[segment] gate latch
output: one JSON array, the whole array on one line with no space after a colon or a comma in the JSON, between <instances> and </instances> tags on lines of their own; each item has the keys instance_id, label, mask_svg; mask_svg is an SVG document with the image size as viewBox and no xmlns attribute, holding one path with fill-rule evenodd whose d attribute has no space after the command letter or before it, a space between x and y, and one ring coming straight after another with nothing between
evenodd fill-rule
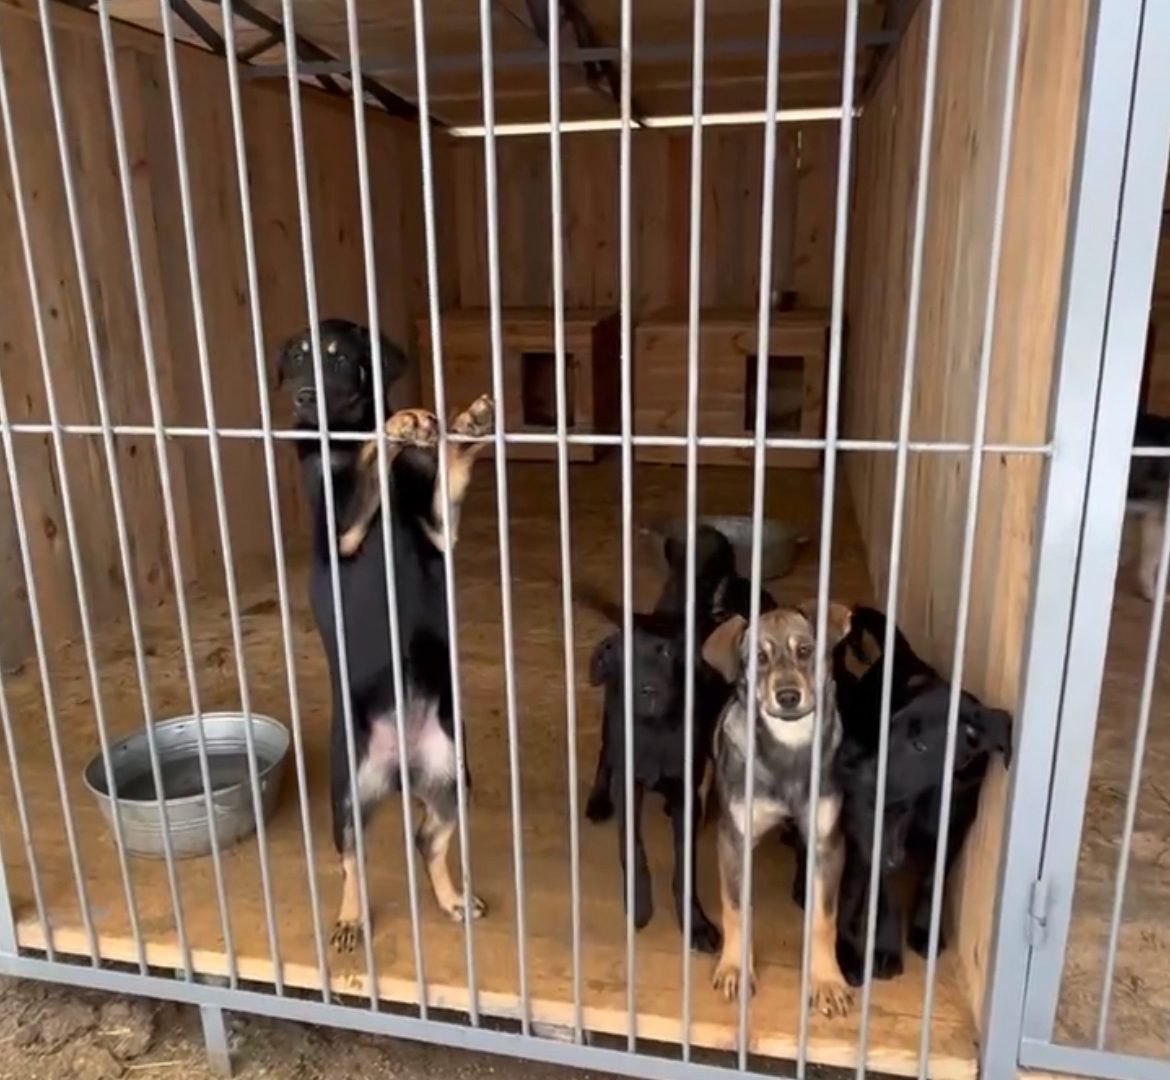
<instances>
[{"instance_id":1,"label":"gate latch","mask_svg":"<svg viewBox=\"0 0 1170 1080\"><path fill-rule=\"evenodd\" d=\"M1048 912L1050 888L1047 879L1039 878L1033 882L1030 890L1026 929L1026 939L1029 946L1036 947L1046 943L1048 929Z\"/></svg>"}]
</instances>

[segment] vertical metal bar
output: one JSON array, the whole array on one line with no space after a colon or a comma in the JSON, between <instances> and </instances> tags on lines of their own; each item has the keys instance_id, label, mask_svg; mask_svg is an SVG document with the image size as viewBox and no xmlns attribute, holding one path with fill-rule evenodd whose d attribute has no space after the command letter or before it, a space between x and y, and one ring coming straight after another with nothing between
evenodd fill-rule
<instances>
[{"instance_id":1,"label":"vertical metal bar","mask_svg":"<svg viewBox=\"0 0 1170 1080\"><path fill-rule=\"evenodd\" d=\"M494 470L496 479L500 578L509 764L514 885L516 901L517 942L521 1028L524 1035L529 1032L530 1011L527 976L523 845L521 827L521 800L516 702L507 466L505 435L506 422L499 261L498 206L492 35L493 0L480 0L480 20L484 127L485 197L487 225L487 266L488 272L493 394L496 409Z\"/></svg>"},{"instance_id":2,"label":"vertical metal bar","mask_svg":"<svg viewBox=\"0 0 1170 1080\"><path fill-rule=\"evenodd\" d=\"M208 445L232 636L242 710L245 720L244 731L266 920L266 928L275 989L279 995L284 993L283 969L277 933L265 820L254 737L253 720L244 651L234 560L225 494L200 276L187 155L185 126L170 3L166 0L158 0L164 35L164 49L168 80L175 153L197 355L208 435Z\"/></svg>"},{"instance_id":3,"label":"vertical metal bar","mask_svg":"<svg viewBox=\"0 0 1170 1080\"><path fill-rule=\"evenodd\" d=\"M1133 437L1132 420L1137 410L1170 142L1170 5L1146 2L1144 8L1121 197L1106 334L1073 625L1069 642L1066 683L1051 798L1052 816L1040 872L1052 882L1045 964L1036 964L1029 978L1025 1035L1035 1026L1050 1039L1060 993L1063 957L1067 941L1101 693L1125 511L1123 496L1131 460Z\"/></svg>"},{"instance_id":4,"label":"vertical metal bar","mask_svg":"<svg viewBox=\"0 0 1170 1080\"><path fill-rule=\"evenodd\" d=\"M1023 948L1024 916L1040 865L1046 816L1035 812L1035 791L1050 788L1065 670L1051 658L1066 654L1082 528L1109 296L1142 0L1111 4L1107 20L1093 4L1087 29L1079 145L1068 214L1068 244L1056 352L1056 382L1052 408L1053 452L1044 476L1029 632L1017 718L1013 764L1008 776L1007 828L1002 853L983 1015L980 1063L983 1076L1007 1075L1017 1067L1025 1006L1035 998L1031 988L1024 997L1030 957ZM1037 964L1032 976L1040 977L1049 965ZM1082 733L1080 739L1088 748L1092 739Z\"/></svg>"},{"instance_id":5,"label":"vertical metal bar","mask_svg":"<svg viewBox=\"0 0 1170 1080\"><path fill-rule=\"evenodd\" d=\"M395 718L397 743L400 748L408 745L405 727L406 695L404 678L391 519L393 511L389 493L388 466L385 439L381 437L385 421L386 398L374 252L374 230L370 190L370 176L360 51L360 30L356 0L346 0L347 29L349 46L357 167L362 224L364 263L375 400L375 425L379 434L377 445L377 469L383 520L382 535L391 654L391 674L396 703ZM414 823L408 756L400 752L398 760L411 931L420 1014L425 1019L428 1014L428 999L423 955L414 846Z\"/></svg>"},{"instance_id":6,"label":"vertical metal bar","mask_svg":"<svg viewBox=\"0 0 1170 1080\"><path fill-rule=\"evenodd\" d=\"M267 377L251 197L240 89L234 14L231 0L220 0L224 30L225 60L229 88L249 301L266 477L273 543L278 599L288 694L309 900L313 924L313 938L322 998L326 1004L331 1000L330 980L323 935L311 818L307 798L308 788L303 729L297 683L286 560Z\"/></svg>"},{"instance_id":7,"label":"vertical metal bar","mask_svg":"<svg viewBox=\"0 0 1170 1080\"><path fill-rule=\"evenodd\" d=\"M769 13L766 80L766 110L760 228L759 283L757 305L756 409L753 424L753 474L749 656L747 684L752 690L747 695L744 807L751 808L754 799L757 707L760 595L762 584L762 543L766 461L767 384L769 371L770 308L773 267L772 251L774 223L776 138L776 112L778 104L781 25L781 0L770 0ZM742 931L740 964L742 973L738 1009L738 1069L746 1073L750 1040L749 1021L752 949L753 814L746 812L743 825L743 871L740 900Z\"/></svg>"},{"instance_id":8,"label":"vertical metal bar","mask_svg":"<svg viewBox=\"0 0 1170 1080\"><path fill-rule=\"evenodd\" d=\"M38 864L35 852L15 741L15 735L2 670L0 670L0 730L3 734L13 786L13 791L22 843L28 864L35 907L48 960L52 962L57 959L52 930L46 911ZM13 909L2 858L0 856L0 953L16 954L17 948ZM0 388L0 404L3 400L3 392ZM0 71L0 85L4 76Z\"/></svg>"},{"instance_id":9,"label":"vertical metal bar","mask_svg":"<svg viewBox=\"0 0 1170 1080\"><path fill-rule=\"evenodd\" d=\"M472 870L467 806L465 740L462 719L461 680L459 670L459 636L451 522L451 506L447 467L449 448L446 421L446 399L442 347L437 235L435 225L433 162L430 126L426 122L419 124L425 245L427 253L427 287L432 351L434 400L440 431L438 451L439 461L440 495L443 507L444 570L447 583L446 600L456 758L456 781L460 858L463 874L465 964L468 978L469 1014L472 1025L477 1028L480 1024L478 986L472 925ZM418 102L421 117L429 116L429 97L424 0L413 0Z\"/></svg>"},{"instance_id":10,"label":"vertical metal bar","mask_svg":"<svg viewBox=\"0 0 1170 1080\"><path fill-rule=\"evenodd\" d=\"M949 839L959 706L963 679L981 485L988 414L988 404L997 311L1006 201L1011 161L1022 20L1022 0L1014 0L1009 11L1009 34L1005 57L1004 90L991 241L988 262L988 282L979 365L976 408L968 467L969 473L952 664L940 802L940 817L935 852L918 1067L919 1080L928 1080L930 1045L947 854Z\"/></svg>"},{"instance_id":11,"label":"vertical metal bar","mask_svg":"<svg viewBox=\"0 0 1170 1080\"><path fill-rule=\"evenodd\" d=\"M209 1070L214 1076L231 1077L233 1073L233 1067L230 1050L230 1044L223 1010L217 1005L202 1004L199 1008L201 1024Z\"/></svg>"},{"instance_id":12,"label":"vertical metal bar","mask_svg":"<svg viewBox=\"0 0 1170 1080\"><path fill-rule=\"evenodd\" d=\"M550 165L554 338L556 373L557 474L559 518L562 616L565 679L568 788L572 978L574 1037L580 1043L584 1037L581 959L582 947L581 930L580 863L575 646L573 618L571 532L568 468L563 209L560 62L560 0L548 0L547 23L548 27L550 122Z\"/></svg>"},{"instance_id":13,"label":"vertical metal bar","mask_svg":"<svg viewBox=\"0 0 1170 1080\"><path fill-rule=\"evenodd\" d=\"M84 237L79 220L76 195L60 99L60 87L54 49L52 57L46 54L48 77L55 117L59 116L57 140L80 295L100 423L104 456L109 477L116 532L152 779L157 791L164 789L154 730L154 721L135 583L135 570L128 534L120 475L95 322ZM166 873L183 969L188 979L193 974L169 825L169 815L162 799L158 804ZM31 272L30 287L38 325L38 342L51 417L56 414L55 394L51 387L51 373L41 325L39 289ZM98 692L93 688L104 766L113 796L117 792ZM115 799L115 839L119 844L121 861L125 864L125 854L121 850L122 835L120 810ZM90 655L93 647L87 619L83 620L83 635ZM140 942L140 969L145 972L145 950ZM88 653L92 682L96 675L96 663ZM65 494L63 459L58 461L63 483L63 498ZM48 22L41 22L44 33L52 34ZM23 193L16 192L17 201L23 204Z\"/></svg>"},{"instance_id":14,"label":"vertical metal bar","mask_svg":"<svg viewBox=\"0 0 1170 1080\"><path fill-rule=\"evenodd\" d=\"M1142 773L1149 728L1155 680L1157 674L1170 560L1170 529L1164 528L1158 567L1154 600L1151 606L1150 625L1141 691L1137 729L1133 748L1123 827L1115 881L1096 1035L1096 1049L1104 1051L1106 1047L1117 955ZM1163 520L1169 522L1170 496L1163 510Z\"/></svg>"},{"instance_id":15,"label":"vertical metal bar","mask_svg":"<svg viewBox=\"0 0 1170 1080\"><path fill-rule=\"evenodd\" d=\"M882 663L882 686L872 851L881 852L888 764L888 741L903 532L908 452L916 363L926 218L932 157L931 152L938 61L941 0L930 0L927 47L923 91L923 113L919 150L906 329L890 539L885 630ZM871 870L868 888L864 967L856 1076L861 1080L866 1072L880 873Z\"/></svg>"},{"instance_id":16,"label":"vertical metal bar","mask_svg":"<svg viewBox=\"0 0 1170 1080\"><path fill-rule=\"evenodd\" d=\"M824 464L820 525L816 623L816 661L814 734L810 768L809 821L817 821L816 807L820 792L821 742L825 715L826 653L823 643L827 640L834 521L845 297L845 276L849 217L859 0L848 0L845 12L842 98L837 175L830 325L829 367L827 381ZM801 993L797 1061L797 1078L803 1080L807 1070L810 1006L808 991L811 975L812 924L816 857L816 844L807 846L801 969Z\"/></svg>"},{"instance_id":17,"label":"vertical metal bar","mask_svg":"<svg viewBox=\"0 0 1170 1080\"><path fill-rule=\"evenodd\" d=\"M321 458L322 497L324 502L332 605L334 616L338 671L354 833L354 840L369 995L371 1010L377 1011L379 994L374 953L365 857L364 824L357 787L357 763L348 659L347 632L341 589L336 514L323 369L309 198L308 190L297 48L288 48L286 52L286 62L303 264L314 380L318 410L318 436ZM282 15L288 41L295 41L295 19L292 0L282 0Z\"/></svg>"},{"instance_id":18,"label":"vertical metal bar","mask_svg":"<svg viewBox=\"0 0 1170 1080\"><path fill-rule=\"evenodd\" d=\"M43 629L30 550L26 519L21 495L5 389L0 376L0 429L17 533L23 575L27 586L30 618L34 634L35 648L58 791L72 870L91 959L95 968L99 963L99 953L79 853L74 822L64 774L54 696L51 684ZM0 106L2 110L5 140L8 147L9 170L19 211L23 204L20 194L22 189L16 152L3 53L0 48ZM31 255L27 237L27 224L18 212L21 237L27 265ZM34 307L34 317L40 319L39 310Z\"/></svg>"},{"instance_id":19,"label":"vertical metal bar","mask_svg":"<svg viewBox=\"0 0 1170 1080\"><path fill-rule=\"evenodd\" d=\"M49 418L54 463L58 477L70 563L74 579L86 666L101 754L113 805L112 823L119 871L140 971L146 973L146 962L135 893L125 846L123 826L113 770L83 564L78 539L78 529L45 331L14 136L8 132L10 166L23 256L30 292L39 358ZM49 91L67 209L67 216L75 257L87 339L93 364L100 415L107 430L108 452L112 443L108 434L109 419L97 352L96 333L81 231L74 192L51 21L46 0L41 4L40 17ZM110 481L115 490L115 517L121 519L120 487L115 464Z\"/></svg>"},{"instance_id":20,"label":"vertical metal bar","mask_svg":"<svg viewBox=\"0 0 1170 1080\"><path fill-rule=\"evenodd\" d=\"M699 331L701 294L702 162L702 116L704 97L705 31L705 0L693 0L692 49L692 129L691 133L688 272L686 515L685 652L684 702L684 836L682 964L682 1061L691 1060L692 984L691 944L693 928L694 846L694 793L691 779L694 774L694 689L696 646L696 611L698 464Z\"/></svg>"},{"instance_id":21,"label":"vertical metal bar","mask_svg":"<svg viewBox=\"0 0 1170 1080\"><path fill-rule=\"evenodd\" d=\"M175 510L149 308L146 298L144 277L121 102L115 62L107 0L101 0L99 8L111 116L136 306L158 468L185 670L192 713L196 720L197 750L205 811L210 819L215 813L198 683L196 674L184 575L177 530ZM239 978L226 894L218 835L213 829L210 834L213 872L220 923L227 957L230 983L234 988ZM162 777L153 776L157 785Z\"/></svg>"},{"instance_id":22,"label":"vertical metal bar","mask_svg":"<svg viewBox=\"0 0 1170 1080\"><path fill-rule=\"evenodd\" d=\"M635 800L633 708L633 639L632 492L633 478L632 377L631 134L632 112L632 0L621 0L620 23L619 254L621 441L621 496L623 691L623 748L625 768L624 787L626 872L625 893L626 921L627 1049L634 1053L637 1043L637 992L634 912L635 906Z\"/></svg>"}]
</instances>

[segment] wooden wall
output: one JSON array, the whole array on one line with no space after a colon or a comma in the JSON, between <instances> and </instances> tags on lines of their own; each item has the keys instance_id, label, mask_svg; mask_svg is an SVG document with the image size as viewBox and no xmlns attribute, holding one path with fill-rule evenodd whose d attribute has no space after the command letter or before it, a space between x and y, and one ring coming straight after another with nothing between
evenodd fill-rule
<instances>
[{"instance_id":1,"label":"wooden wall","mask_svg":"<svg viewBox=\"0 0 1170 1080\"><path fill-rule=\"evenodd\" d=\"M991 229L1010 3L1006 0L943 4L912 429L912 438L968 439L972 431L989 268ZM1004 245L994 337L988 435L991 441L1042 442L1046 436L1071 176L1076 135L1087 2L1026 0ZM859 127L848 307L851 346L846 363L845 428L851 436L895 437L903 355L928 6L924 4ZM1016 701L1028 611L1041 462L1016 455L985 460L964 685L990 702L1011 707ZM912 641L945 672L952 662L968 468L962 456L911 457L898 617ZM1005 800L1005 773L997 766L984 790L981 820L969 840L958 890L957 943L976 1018L980 1016ZM893 476L892 455L851 456L848 476L875 586L881 595L887 584Z\"/></svg>"},{"instance_id":2,"label":"wooden wall","mask_svg":"<svg viewBox=\"0 0 1170 1080\"><path fill-rule=\"evenodd\" d=\"M714 307L755 307L758 287L760 214L763 160L763 129L759 128L706 129L704 135L702 251L704 305ZM686 304L689 242L690 131L637 131L632 138L633 292L636 315ZM836 126L781 127L776 186L774 285L778 289L793 289L805 306L828 306L830 297L837 144ZM619 299L619 144L617 132L564 135L563 156L566 304L580 308L616 307ZM551 225L548 138L543 136L502 138L497 145L502 298L506 306L527 307L551 305ZM444 306L474 308L488 305L482 143L478 140L452 140L442 146L436 166L442 233L442 285Z\"/></svg>"},{"instance_id":3,"label":"wooden wall","mask_svg":"<svg viewBox=\"0 0 1170 1080\"><path fill-rule=\"evenodd\" d=\"M114 422L145 425L150 415L97 18L54 4L56 43L103 363ZM165 419L176 426L204 424L162 43L156 36L122 27L115 36L144 267ZM258 426L260 414L226 72L222 59L183 47L180 64L199 260L218 422L223 426ZM39 25L35 15L0 2L0 44L14 108L17 142L60 414L65 423L96 423L98 418L48 94ZM266 353L307 324L288 101L282 85L244 84L244 105ZM367 321L351 107L307 89L303 97L320 313ZM402 252L419 232L416 138L411 129L370 113L369 128L380 312L385 331L409 344L411 315L420 305L423 267ZM46 437L18 435L17 457L42 609L50 635L73 635L77 631L75 588L68 556L59 481ZM45 421L48 415L16 227L7 156L11 147L0 149L0 307L0 345L8 406L15 421ZM69 436L65 444L90 602L97 619L125 614L125 598L100 440ZM173 591L153 440L122 436L116 443L140 593L146 603L162 603ZM206 439L175 438L170 451L185 576L221 589L223 569ZM255 564L271 571L272 545L260 444L228 439L222 443L232 541L242 573ZM10 666L27 654L30 639L7 490L0 501L0 587L5 614L0 657ZM285 522L294 543L304 527L291 446L278 446ZM275 398L275 417L284 427L288 409Z\"/></svg>"}]
</instances>

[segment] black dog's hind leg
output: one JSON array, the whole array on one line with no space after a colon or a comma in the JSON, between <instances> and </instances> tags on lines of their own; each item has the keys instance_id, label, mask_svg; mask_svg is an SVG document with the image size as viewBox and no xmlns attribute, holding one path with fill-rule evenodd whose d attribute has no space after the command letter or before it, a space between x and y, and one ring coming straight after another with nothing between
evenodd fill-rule
<instances>
[{"instance_id":1,"label":"black dog's hind leg","mask_svg":"<svg viewBox=\"0 0 1170 1080\"><path fill-rule=\"evenodd\" d=\"M837 959L843 975L850 986L861 986L864 980L870 874L873 869L855 847L850 845L841 884L838 929L836 944ZM896 892L897 884L892 875L883 874L879 885L877 901L878 906L874 940L873 976L878 979L891 979L903 971L902 947L902 917Z\"/></svg>"},{"instance_id":2,"label":"black dog's hind leg","mask_svg":"<svg viewBox=\"0 0 1170 1080\"><path fill-rule=\"evenodd\" d=\"M609 747L608 726L603 718L601 734L601 743L595 776L586 805L586 817L596 823L607 821L614 815L614 805L612 795L613 770L609 758Z\"/></svg>"},{"instance_id":3,"label":"black dog's hind leg","mask_svg":"<svg viewBox=\"0 0 1170 1080\"><path fill-rule=\"evenodd\" d=\"M360 885L361 879L357 860L355 840L355 826L348 764L344 748L337 746L340 724L335 722L333 739L331 788L334 844L341 860L342 882L342 894L337 916L330 940L332 948L337 952L346 953L355 951L362 937L363 911ZM361 804L360 811L363 828L368 821L379 796L372 792ZM364 748L359 748L358 761L364 756Z\"/></svg>"},{"instance_id":4,"label":"black dog's hind leg","mask_svg":"<svg viewBox=\"0 0 1170 1080\"><path fill-rule=\"evenodd\" d=\"M453 921L463 921L465 908L463 889L452 881L448 859L450 843L458 822L457 792L454 779L448 783L432 786L420 786L413 791L424 804L424 811L415 831L415 846L424 862L436 901L442 911ZM486 914L486 904L474 893L470 898L472 919L477 919Z\"/></svg>"},{"instance_id":5,"label":"black dog's hind leg","mask_svg":"<svg viewBox=\"0 0 1170 1080\"><path fill-rule=\"evenodd\" d=\"M642 835L642 811L645 791L642 784L635 782L633 808L626 806L624 783L618 801L618 830L620 862L623 874L623 904L628 898L627 834L626 815L631 812L633 817L635 874L634 883L634 924L640 930L649 923L653 913L653 905L650 872Z\"/></svg>"},{"instance_id":6,"label":"black dog's hind leg","mask_svg":"<svg viewBox=\"0 0 1170 1080\"><path fill-rule=\"evenodd\" d=\"M697 791L692 804L692 821L690 882L691 896L691 948L699 952L716 953L722 944L722 933L707 916L701 905L697 890L697 847L696 840L702 817L702 809ZM686 845L686 819L685 792L680 785L672 785L666 793L667 805L671 816L674 844L674 866L672 886L676 912L680 930L684 927L684 913L685 897L684 880Z\"/></svg>"}]
</instances>

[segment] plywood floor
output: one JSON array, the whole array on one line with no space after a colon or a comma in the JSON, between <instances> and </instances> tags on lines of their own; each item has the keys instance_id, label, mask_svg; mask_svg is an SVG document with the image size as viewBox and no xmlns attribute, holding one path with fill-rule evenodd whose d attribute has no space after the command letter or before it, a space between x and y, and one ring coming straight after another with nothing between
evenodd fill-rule
<instances>
[{"instance_id":1,"label":"plywood floor","mask_svg":"<svg viewBox=\"0 0 1170 1080\"><path fill-rule=\"evenodd\" d=\"M550 464L510 467L528 961L533 1018L554 1023L572 1021L566 737L554 470ZM481 1010L504 1018L517 1016L517 956L493 477L487 463L469 496L458 555L462 686L475 790L471 818L474 885L492 911L474 930ZM268 829L283 970L290 986L319 986L306 884L310 863L321 888L323 923L331 923L340 887L329 835L327 682L319 645L304 600L303 568L293 574L295 652L306 743L314 857L306 861L292 773ZM86 884L106 957L130 961L136 956L109 835L79 779L84 764L98 749L81 648L66 643L53 654L54 682L63 731L70 797L79 829ZM758 855L756 936L760 989L752 1007L751 1044L761 1054L791 1058L796 1046L801 917L789 899L791 867L787 850L771 842ZM585 1021L592 1030L619 1035L627 1032L624 933L616 829L581 823ZM33 813L36 850L58 950L85 952L47 743L40 686L31 668L8 682L23 775ZM668 819L652 805L645 820L658 911L637 939L638 1034L647 1038L678 1041L682 955L671 904ZM417 1001L409 932L400 813L395 806L376 819L367 839L380 996L400 1003ZM619 595L619 485L612 461L572 470L575 571L578 578ZM922 994L922 964L909 955L907 975L875 986L869 1067L891 1073L916 1073ZM255 710L289 722L289 707L274 584L263 580L245 589L245 662ZM225 856L231 919L243 977L271 981L256 846L252 839ZM214 590L198 594L192 612L203 708L234 708L238 692L224 597ZM950 952L940 963L932 1036L931 1075L942 1079L974 1076L974 1030ZM443 921L424 893L424 952L431 1004L461 1009L468 1004L462 930ZM187 931L199 970L220 975L226 968L208 858L183 863L180 872ZM158 716L176 715L190 707L172 609L148 613L150 688ZM102 690L109 721L116 735L140 728L142 720L129 637L117 627L101 641ZM175 924L162 864L136 859L132 877L152 963L177 966ZM599 731L599 694L587 684L588 653L607 629L598 617L579 609L575 622L580 734L575 751L583 792L591 777ZM4 769L0 828L22 945L43 946ZM734 1045L736 1010L718 1000L709 987L712 960L695 957L692 1036L698 1045L728 1049ZM817 534L820 478L812 472L770 472L767 512ZM842 599L865 599L870 591L851 514L840 499L832 592ZM683 512L683 469L639 467L636 484L636 519ZM746 513L751 503L748 470L708 469L703 471L702 511ZM814 1020L810 1046L814 1061L854 1066L857 1019L842 1021ZM793 575L773 587L781 598L799 599L815 591L815 556L806 550ZM661 574L652 548L639 546L637 592L642 605L652 602ZM711 914L719 912L710 833L700 839L701 891ZM360 995L366 982L360 957L332 963L333 987Z\"/></svg>"},{"instance_id":2,"label":"plywood floor","mask_svg":"<svg viewBox=\"0 0 1170 1080\"><path fill-rule=\"evenodd\" d=\"M1136 592L1136 569L1131 556L1118 577L1068 947L1057 1020L1058 1041L1095 1046L1109 932L1152 609ZM1170 645L1164 625L1130 859L1107 1040L1107 1049L1165 1060L1170 1052L1170 922L1170 722ZM1127 544L1127 553L1136 553L1136 544Z\"/></svg>"}]
</instances>

